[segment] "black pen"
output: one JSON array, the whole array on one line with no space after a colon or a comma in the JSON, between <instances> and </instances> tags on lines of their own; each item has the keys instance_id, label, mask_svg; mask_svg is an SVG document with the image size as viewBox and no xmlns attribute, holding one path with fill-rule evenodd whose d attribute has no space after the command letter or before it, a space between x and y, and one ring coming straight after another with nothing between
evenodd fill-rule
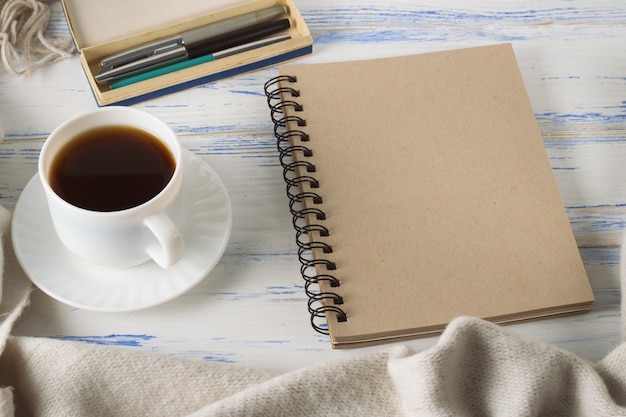
<instances>
[{"instance_id":1,"label":"black pen","mask_svg":"<svg viewBox=\"0 0 626 417\"><path fill-rule=\"evenodd\" d=\"M292 37L287 34L283 34L272 37L263 39L210 54L202 55L197 57L154 69L135 75L127 77L122 77L121 79L110 84L110 89L117 89L160 76L205 63L262 47L287 40Z\"/></svg>"},{"instance_id":2,"label":"black pen","mask_svg":"<svg viewBox=\"0 0 626 417\"><path fill-rule=\"evenodd\" d=\"M158 55L159 60L153 56L100 72L94 78L98 83L109 82L124 77L139 74L145 71L151 70L178 62L191 59L241 45L261 39L267 36L281 32L290 28L289 18L272 21L259 23L251 26L208 39L204 42L197 42L190 46L182 45L174 49Z\"/></svg>"},{"instance_id":3,"label":"black pen","mask_svg":"<svg viewBox=\"0 0 626 417\"><path fill-rule=\"evenodd\" d=\"M189 30L185 31L178 35L159 40L104 58L101 62L102 71L110 69L146 58L168 52L181 46L192 48L197 44L203 44L209 39L252 26L256 24L276 19L285 14L285 6L275 6L248 13L218 21L213 23Z\"/></svg>"}]
</instances>

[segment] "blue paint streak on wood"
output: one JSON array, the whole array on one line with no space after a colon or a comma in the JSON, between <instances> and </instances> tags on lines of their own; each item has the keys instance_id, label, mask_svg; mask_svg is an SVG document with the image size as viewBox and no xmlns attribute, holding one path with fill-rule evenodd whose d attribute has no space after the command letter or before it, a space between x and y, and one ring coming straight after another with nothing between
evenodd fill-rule
<instances>
[{"instance_id":1,"label":"blue paint streak on wood","mask_svg":"<svg viewBox=\"0 0 626 417\"><path fill-rule=\"evenodd\" d=\"M241 94L248 95L265 97L265 95L261 90L257 91L253 91L237 90L231 90L229 91L235 94Z\"/></svg>"},{"instance_id":2,"label":"blue paint streak on wood","mask_svg":"<svg viewBox=\"0 0 626 417\"><path fill-rule=\"evenodd\" d=\"M302 11L314 37L315 43L329 43L347 41L358 43L377 43L395 41L413 41L436 42L475 39L488 39L505 42L544 38L550 39L556 26L561 32L565 30L571 38L585 38L584 30L593 20L581 21L581 13L589 19L590 12L573 7L509 11L479 12L460 9L429 9L417 5L411 8L406 8L373 7L346 8L336 8L331 10L307 9ZM597 9L591 15L604 23L611 22L622 24L625 17L623 11Z\"/></svg>"},{"instance_id":3,"label":"blue paint streak on wood","mask_svg":"<svg viewBox=\"0 0 626 417\"><path fill-rule=\"evenodd\" d=\"M281 301L281 298L276 297L284 296L303 295L302 289L297 285L293 287L281 286L271 286L266 288L265 291L259 292L212 292L212 296L223 297L227 300L232 301L237 301L249 299L254 299L266 297L270 297L270 301ZM289 300L293 302L293 299Z\"/></svg>"},{"instance_id":4,"label":"blue paint streak on wood","mask_svg":"<svg viewBox=\"0 0 626 417\"><path fill-rule=\"evenodd\" d=\"M587 207L567 207L566 210L576 234L602 234L600 233L609 234L615 232L621 232L626 226L626 219L624 219L624 211L620 210L615 212L607 212L607 210L599 210L595 207L591 206ZM601 206L604 207L623 207L623 205L615 205L613 206ZM598 242L597 247L605 246Z\"/></svg>"},{"instance_id":5,"label":"blue paint streak on wood","mask_svg":"<svg viewBox=\"0 0 626 417\"><path fill-rule=\"evenodd\" d=\"M582 258L585 263L591 263L593 262L617 266L620 264L620 251L613 248L581 248L580 252Z\"/></svg>"},{"instance_id":6,"label":"blue paint streak on wood","mask_svg":"<svg viewBox=\"0 0 626 417\"><path fill-rule=\"evenodd\" d=\"M535 116L539 122L549 122L558 125L584 122L607 123L626 123L626 114L622 113L618 114L605 114L598 112L594 112L579 114L564 114L553 112L545 112L547 113L536 114ZM614 107L619 108L622 112L626 110L624 106Z\"/></svg>"},{"instance_id":7,"label":"blue paint streak on wood","mask_svg":"<svg viewBox=\"0 0 626 417\"><path fill-rule=\"evenodd\" d=\"M202 359L205 361L210 362L229 363L234 363L237 361L224 357L212 355L207 355L209 356L204 356Z\"/></svg>"},{"instance_id":8,"label":"blue paint streak on wood","mask_svg":"<svg viewBox=\"0 0 626 417\"><path fill-rule=\"evenodd\" d=\"M136 334L109 334L111 335L98 336L100 335L92 336L57 336L52 338L62 340L83 342L100 345L117 346L123 346L138 347L143 346L143 342L151 340L155 338L155 336Z\"/></svg>"},{"instance_id":9,"label":"blue paint streak on wood","mask_svg":"<svg viewBox=\"0 0 626 417\"><path fill-rule=\"evenodd\" d=\"M626 203L621 203L617 204L600 204L596 205L576 206L571 206L568 208L573 209L600 209L607 208L622 207L626 207Z\"/></svg>"}]
</instances>

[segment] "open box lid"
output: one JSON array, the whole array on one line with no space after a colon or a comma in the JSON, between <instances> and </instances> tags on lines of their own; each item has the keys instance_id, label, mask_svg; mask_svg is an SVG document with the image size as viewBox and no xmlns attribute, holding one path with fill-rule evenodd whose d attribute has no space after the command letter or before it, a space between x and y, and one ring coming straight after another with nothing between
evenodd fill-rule
<instances>
[{"instance_id":1,"label":"open box lid","mask_svg":"<svg viewBox=\"0 0 626 417\"><path fill-rule=\"evenodd\" d=\"M194 86L270 66L312 53L312 37L293 0L215 0L211 2L192 0L61 0L70 30L80 54L80 60L97 102L101 106L115 104L127 105ZM103 59L130 49L229 18L264 9L274 6L282 6L286 12L282 19L289 20L288 38L269 45L226 56L227 57L174 70L165 74L126 83L121 86L95 81Z\"/></svg>"},{"instance_id":2,"label":"open box lid","mask_svg":"<svg viewBox=\"0 0 626 417\"><path fill-rule=\"evenodd\" d=\"M206 14L243 3L236 0L216 0L208 1L186 0L70 0L62 0L63 6L70 30L78 49L105 43L176 24L193 18L201 14Z\"/></svg>"}]
</instances>

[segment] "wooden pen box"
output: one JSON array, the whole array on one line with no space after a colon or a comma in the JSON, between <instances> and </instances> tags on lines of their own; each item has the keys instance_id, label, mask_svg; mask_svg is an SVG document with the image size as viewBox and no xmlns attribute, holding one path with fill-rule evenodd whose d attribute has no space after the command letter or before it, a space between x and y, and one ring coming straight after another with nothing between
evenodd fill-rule
<instances>
[{"instance_id":1,"label":"wooden pen box","mask_svg":"<svg viewBox=\"0 0 626 417\"><path fill-rule=\"evenodd\" d=\"M269 66L308 54L312 52L312 38L306 24L292 0L256 0L245 2L230 0L218 0L211 2L199 2L195 0L112 0L63 0L63 6L70 30L80 54L80 59L97 102L101 106L114 104L127 105L201 84ZM95 78L103 58L202 26L277 5L284 5L286 13L280 18L289 18L290 28L285 32L292 37L282 41L155 77L119 88L112 89L105 83L98 83Z\"/></svg>"}]
</instances>

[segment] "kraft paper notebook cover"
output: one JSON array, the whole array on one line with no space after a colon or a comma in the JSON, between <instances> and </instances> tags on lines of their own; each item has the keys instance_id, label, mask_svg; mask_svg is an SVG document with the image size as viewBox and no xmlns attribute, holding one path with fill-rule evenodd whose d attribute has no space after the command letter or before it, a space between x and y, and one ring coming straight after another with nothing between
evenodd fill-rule
<instances>
[{"instance_id":1,"label":"kraft paper notebook cover","mask_svg":"<svg viewBox=\"0 0 626 417\"><path fill-rule=\"evenodd\" d=\"M399 57L336 63L286 65L265 86L278 141L291 208L313 327L330 334L333 347L346 347L439 333L449 321L462 314L504 323L589 311L594 298L511 46L507 44Z\"/></svg>"}]
</instances>

